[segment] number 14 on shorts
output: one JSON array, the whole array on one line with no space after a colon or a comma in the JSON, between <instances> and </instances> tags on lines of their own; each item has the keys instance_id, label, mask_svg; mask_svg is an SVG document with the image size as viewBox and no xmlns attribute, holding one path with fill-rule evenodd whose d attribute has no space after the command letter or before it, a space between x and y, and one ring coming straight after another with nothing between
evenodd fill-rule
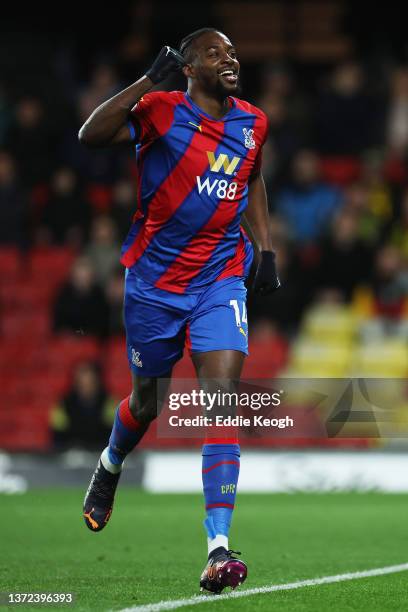
<instances>
[{"instance_id":1,"label":"number 14 on shorts","mask_svg":"<svg viewBox=\"0 0 408 612\"><path fill-rule=\"evenodd\" d=\"M231 299L229 303L233 308L235 316L236 322L237 327L241 327L243 323L247 324L247 312L245 300L240 303L242 304L241 308L240 308L238 300L234 299ZM241 314L242 311L242 316Z\"/></svg>"}]
</instances>

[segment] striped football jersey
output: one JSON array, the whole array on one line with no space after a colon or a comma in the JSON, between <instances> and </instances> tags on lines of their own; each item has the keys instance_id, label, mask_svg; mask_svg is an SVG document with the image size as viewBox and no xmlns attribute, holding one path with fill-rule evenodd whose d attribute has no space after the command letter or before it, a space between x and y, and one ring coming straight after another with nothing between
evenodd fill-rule
<instances>
[{"instance_id":1,"label":"striped football jersey","mask_svg":"<svg viewBox=\"0 0 408 612\"><path fill-rule=\"evenodd\" d=\"M176 293L195 292L216 280L234 276L247 276L252 260L252 246L240 225L240 218L248 203L248 180L260 170L262 151L268 128L266 116L261 110L247 102L231 97L229 111L219 120L214 119L197 106L186 92L148 92L131 111L129 126L139 143L137 158L138 185L137 207L129 233L123 245L121 262L139 276L159 288Z\"/></svg>"}]
</instances>

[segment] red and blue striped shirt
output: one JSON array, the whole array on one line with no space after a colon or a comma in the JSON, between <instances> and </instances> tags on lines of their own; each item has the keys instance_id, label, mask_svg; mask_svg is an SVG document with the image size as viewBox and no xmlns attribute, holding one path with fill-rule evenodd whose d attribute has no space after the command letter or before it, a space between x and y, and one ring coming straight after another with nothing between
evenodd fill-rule
<instances>
[{"instance_id":1,"label":"red and blue striped shirt","mask_svg":"<svg viewBox=\"0 0 408 612\"><path fill-rule=\"evenodd\" d=\"M240 225L240 218L248 203L248 182L251 175L260 170L262 150L267 134L267 118L261 110L245 101L230 97L230 110L219 120L212 118L196 105L187 93L175 92L153 92L145 95L132 110L130 119L138 134L139 149L137 157L138 185L137 208L130 231L123 245L121 261L127 268L132 267L137 275L159 288L176 293L194 292L217 280L233 276L247 276L252 260L252 246Z\"/></svg>"}]
</instances>

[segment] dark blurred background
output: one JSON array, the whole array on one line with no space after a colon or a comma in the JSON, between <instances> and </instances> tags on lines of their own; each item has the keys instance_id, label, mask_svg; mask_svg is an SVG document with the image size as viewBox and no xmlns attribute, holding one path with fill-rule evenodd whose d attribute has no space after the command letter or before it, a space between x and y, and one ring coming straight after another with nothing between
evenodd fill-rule
<instances>
[{"instance_id":1,"label":"dark blurred background","mask_svg":"<svg viewBox=\"0 0 408 612\"><path fill-rule=\"evenodd\" d=\"M110 425L115 402L128 394L130 381L124 346L122 318L123 272L119 264L120 244L126 234L135 205L136 179L133 148L90 152L78 143L77 131L95 107L141 76L164 43L175 46L191 30L210 25L221 28L236 44L242 69L243 97L263 108L270 120L270 134L264 150L264 175L269 196L270 220L283 288L268 299L249 299L251 351L243 373L248 377L296 376L343 377L353 376L406 377L408 370L408 47L404 17L384 2L374 4L336 1L164 3L140 1L117 2L114 6L89 2L42 9L41 5L2 8L0 30L0 447L9 450L45 450L70 447L101 448ZM176 376L192 376L191 362L186 358L177 366ZM185 89L182 76L161 85L164 89ZM153 432L144 444L156 444Z\"/></svg>"}]
</instances>

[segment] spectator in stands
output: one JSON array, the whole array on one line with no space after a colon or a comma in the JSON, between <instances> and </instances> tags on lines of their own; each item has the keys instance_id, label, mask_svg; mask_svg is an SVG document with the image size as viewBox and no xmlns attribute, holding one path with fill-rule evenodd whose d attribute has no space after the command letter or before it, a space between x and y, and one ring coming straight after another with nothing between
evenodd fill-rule
<instances>
[{"instance_id":1,"label":"spectator in stands","mask_svg":"<svg viewBox=\"0 0 408 612\"><path fill-rule=\"evenodd\" d=\"M70 331L74 333L94 335L103 338L108 334L109 326L109 310L106 298L102 288L96 283L94 269L90 260L83 255L75 261L71 271L70 279L61 289L57 297L54 308L54 331Z\"/></svg>"},{"instance_id":2,"label":"spectator in stands","mask_svg":"<svg viewBox=\"0 0 408 612\"><path fill-rule=\"evenodd\" d=\"M68 244L76 247L81 245L84 241L90 218L90 210L88 205L82 197L78 182L78 178L71 168L67 167L61 167L56 170L51 179L49 198L43 210L42 221L45 227L41 229L49 232L51 242L58 245L64 244Z\"/></svg>"},{"instance_id":3,"label":"spectator in stands","mask_svg":"<svg viewBox=\"0 0 408 612\"><path fill-rule=\"evenodd\" d=\"M296 259L293 255L288 245L283 242L279 244L275 241L275 249L277 260L277 267L282 286L279 291L273 296L266 296L260 297L250 293L248 300L248 309L251 314L251 325L256 323L261 319L270 321L281 333L292 334L296 329L299 322L304 303L308 297L307 292L302 291L302 284L298 282L296 273L293 271L296 266Z\"/></svg>"},{"instance_id":4,"label":"spectator in stands","mask_svg":"<svg viewBox=\"0 0 408 612\"><path fill-rule=\"evenodd\" d=\"M273 244L283 245L287 245L290 241L290 229L283 218L276 214L270 214L269 216L272 241Z\"/></svg>"},{"instance_id":5,"label":"spectator in stands","mask_svg":"<svg viewBox=\"0 0 408 612\"><path fill-rule=\"evenodd\" d=\"M356 294L354 304L357 312L366 317L366 320L362 326L362 335L367 339L380 338L387 334L394 335L408 340L408 272L404 267L404 263L400 252L393 245L386 245L377 252L374 271L371 281L371 286L363 288Z\"/></svg>"},{"instance_id":6,"label":"spectator in stands","mask_svg":"<svg viewBox=\"0 0 408 612\"><path fill-rule=\"evenodd\" d=\"M259 317L256 321L251 327L251 342L259 343L263 342L267 342L274 339L277 334L277 330L273 323L272 323L270 319L263 317Z\"/></svg>"},{"instance_id":7,"label":"spectator in stands","mask_svg":"<svg viewBox=\"0 0 408 612\"><path fill-rule=\"evenodd\" d=\"M390 97L388 103L386 123L386 144L390 153L402 158L408 153L408 68L404 66L394 70L391 76L390 91Z\"/></svg>"},{"instance_id":8,"label":"spectator in stands","mask_svg":"<svg viewBox=\"0 0 408 612\"><path fill-rule=\"evenodd\" d=\"M284 102L288 119L296 128L301 133L302 137L307 137L310 133L310 112L311 110L309 97L305 90L300 89L295 73L289 66L282 63L276 63L268 65L261 76L263 95L275 95L281 98Z\"/></svg>"},{"instance_id":9,"label":"spectator in stands","mask_svg":"<svg viewBox=\"0 0 408 612\"><path fill-rule=\"evenodd\" d=\"M4 143L4 137L11 119L11 114L10 103L7 97L6 89L2 82L0 82L0 149Z\"/></svg>"},{"instance_id":10,"label":"spectator in stands","mask_svg":"<svg viewBox=\"0 0 408 612\"><path fill-rule=\"evenodd\" d=\"M15 161L11 155L4 151L0 151L0 244L15 244L21 247L25 245L27 218L27 201L19 185Z\"/></svg>"},{"instance_id":11,"label":"spectator in stands","mask_svg":"<svg viewBox=\"0 0 408 612\"><path fill-rule=\"evenodd\" d=\"M100 285L104 286L117 266L120 258L120 247L117 241L116 230L114 223L110 217L103 215L95 218L92 225L90 241L84 252L84 253L91 262L94 269L96 278Z\"/></svg>"},{"instance_id":12,"label":"spectator in stands","mask_svg":"<svg viewBox=\"0 0 408 612\"><path fill-rule=\"evenodd\" d=\"M358 63L349 61L338 66L333 72L328 89L319 96L316 107L316 142L319 152L326 155L357 155L376 143L378 131L377 126L381 120L378 109L374 101L369 99L364 90L364 75L361 67Z\"/></svg>"},{"instance_id":13,"label":"spectator in stands","mask_svg":"<svg viewBox=\"0 0 408 612\"><path fill-rule=\"evenodd\" d=\"M51 414L50 423L55 447L60 450L68 448L82 448L88 450L96 450L109 436L115 408L115 401L108 394L104 386L99 367L93 362L83 362L77 366L74 373L72 385L59 404L54 409Z\"/></svg>"},{"instance_id":14,"label":"spectator in stands","mask_svg":"<svg viewBox=\"0 0 408 612\"><path fill-rule=\"evenodd\" d=\"M394 223L391 229L390 236L391 243L401 252L407 263L408 261L408 187L404 192L402 199L401 210L400 216Z\"/></svg>"},{"instance_id":15,"label":"spectator in stands","mask_svg":"<svg viewBox=\"0 0 408 612\"><path fill-rule=\"evenodd\" d=\"M369 245L374 246L380 243L383 236L385 219L381 214L377 214L370 198L371 191L368 183L361 181L355 181L344 190L344 197L343 208L355 216L358 222L358 234L361 239Z\"/></svg>"},{"instance_id":16,"label":"spectator in stands","mask_svg":"<svg viewBox=\"0 0 408 612\"><path fill-rule=\"evenodd\" d=\"M20 180L26 187L33 187L47 180L55 163L56 141L55 129L48 120L46 110L43 104L39 99L32 97L24 97L17 104L14 117L6 133L5 140L5 148L18 160L20 172Z\"/></svg>"},{"instance_id":17,"label":"spectator in stands","mask_svg":"<svg viewBox=\"0 0 408 612\"><path fill-rule=\"evenodd\" d=\"M384 176L384 157L381 151L372 151L363 157L362 170L361 178L367 188L368 208L369 211L377 221L379 226L385 229L389 224L392 218L394 210L394 194L391 185L388 184Z\"/></svg>"},{"instance_id":18,"label":"spectator in stands","mask_svg":"<svg viewBox=\"0 0 408 612\"><path fill-rule=\"evenodd\" d=\"M95 67L89 83L88 83L79 96L79 106L81 119L86 120L94 110L96 108L105 101L117 93L121 88L117 75L112 65L105 63L101 63Z\"/></svg>"},{"instance_id":19,"label":"spectator in stands","mask_svg":"<svg viewBox=\"0 0 408 612\"><path fill-rule=\"evenodd\" d=\"M330 234L322 240L320 251L320 263L317 271L318 285L324 289L337 289L347 301L351 299L354 289L363 282L367 283L371 275L372 263L372 251L358 235L358 218L351 211L341 210L336 216L333 221Z\"/></svg>"},{"instance_id":20,"label":"spectator in stands","mask_svg":"<svg viewBox=\"0 0 408 612\"><path fill-rule=\"evenodd\" d=\"M109 185L123 172L123 168L129 158L129 151L126 147L121 150L94 150L90 151L80 145L77 135L78 128L87 118L94 108L118 92L121 88L114 68L109 63L102 63L97 65L92 74L90 79L79 94L77 99L76 116L75 126L67 125L60 143L59 154L64 164L69 165L81 176L86 177L90 185L104 186Z\"/></svg>"},{"instance_id":21,"label":"spectator in stands","mask_svg":"<svg viewBox=\"0 0 408 612\"><path fill-rule=\"evenodd\" d=\"M134 23L138 23L136 31L132 27L132 31L123 38L120 42L118 50L118 57L121 74L127 82L130 82L134 75L140 73L146 66L147 56L152 40L149 32L148 19L140 12L153 11L153 5L149 2L137 2L132 5L132 10L134 14L139 13L134 19Z\"/></svg>"},{"instance_id":22,"label":"spectator in stands","mask_svg":"<svg viewBox=\"0 0 408 612\"><path fill-rule=\"evenodd\" d=\"M283 64L269 64L263 72L261 85L262 93L259 101L259 105L267 115L269 122L269 141L273 149L273 162L270 166L269 171L273 169L274 183L266 181L269 187L268 200L274 196L274 189L281 186L284 181L288 179L291 158L300 147L310 142L311 115L309 102L304 91L297 90L293 72ZM268 169L264 167L264 177L268 178Z\"/></svg>"},{"instance_id":23,"label":"spectator in stands","mask_svg":"<svg viewBox=\"0 0 408 612\"><path fill-rule=\"evenodd\" d=\"M106 286L106 295L109 307L109 336L123 335L124 331L123 316L124 288L124 269L121 267L117 267L110 276Z\"/></svg>"},{"instance_id":24,"label":"spectator in stands","mask_svg":"<svg viewBox=\"0 0 408 612\"><path fill-rule=\"evenodd\" d=\"M299 147L301 143L298 130L288 117L286 104L283 97L271 93L259 100L259 105L267 115L269 123L269 141L273 156L273 164L270 164L269 171L273 169L273 184L268 179L268 169L266 174L267 184L269 188L268 192L273 196L273 191L276 185L280 185L285 178L287 178L291 158Z\"/></svg>"},{"instance_id":25,"label":"spectator in stands","mask_svg":"<svg viewBox=\"0 0 408 612\"><path fill-rule=\"evenodd\" d=\"M276 211L284 220L290 229L293 240L304 244L312 241L322 235L341 202L341 194L340 190L323 182L320 178L319 167L319 160L315 152L308 150L300 150L293 159L292 170L292 184L283 189L277 196Z\"/></svg>"},{"instance_id":26,"label":"spectator in stands","mask_svg":"<svg viewBox=\"0 0 408 612\"><path fill-rule=\"evenodd\" d=\"M132 217L136 209L136 181L133 182L123 178L116 182L113 187L112 217L114 220L121 240L123 240L129 231Z\"/></svg>"},{"instance_id":27,"label":"spectator in stands","mask_svg":"<svg viewBox=\"0 0 408 612\"><path fill-rule=\"evenodd\" d=\"M408 278L407 271L404 270L403 261L400 252L394 247L390 245L386 245L378 251L375 264L374 277L373 275L372 284L374 296L375 310L379 315L391 318L398 318L408 314Z\"/></svg>"}]
</instances>

